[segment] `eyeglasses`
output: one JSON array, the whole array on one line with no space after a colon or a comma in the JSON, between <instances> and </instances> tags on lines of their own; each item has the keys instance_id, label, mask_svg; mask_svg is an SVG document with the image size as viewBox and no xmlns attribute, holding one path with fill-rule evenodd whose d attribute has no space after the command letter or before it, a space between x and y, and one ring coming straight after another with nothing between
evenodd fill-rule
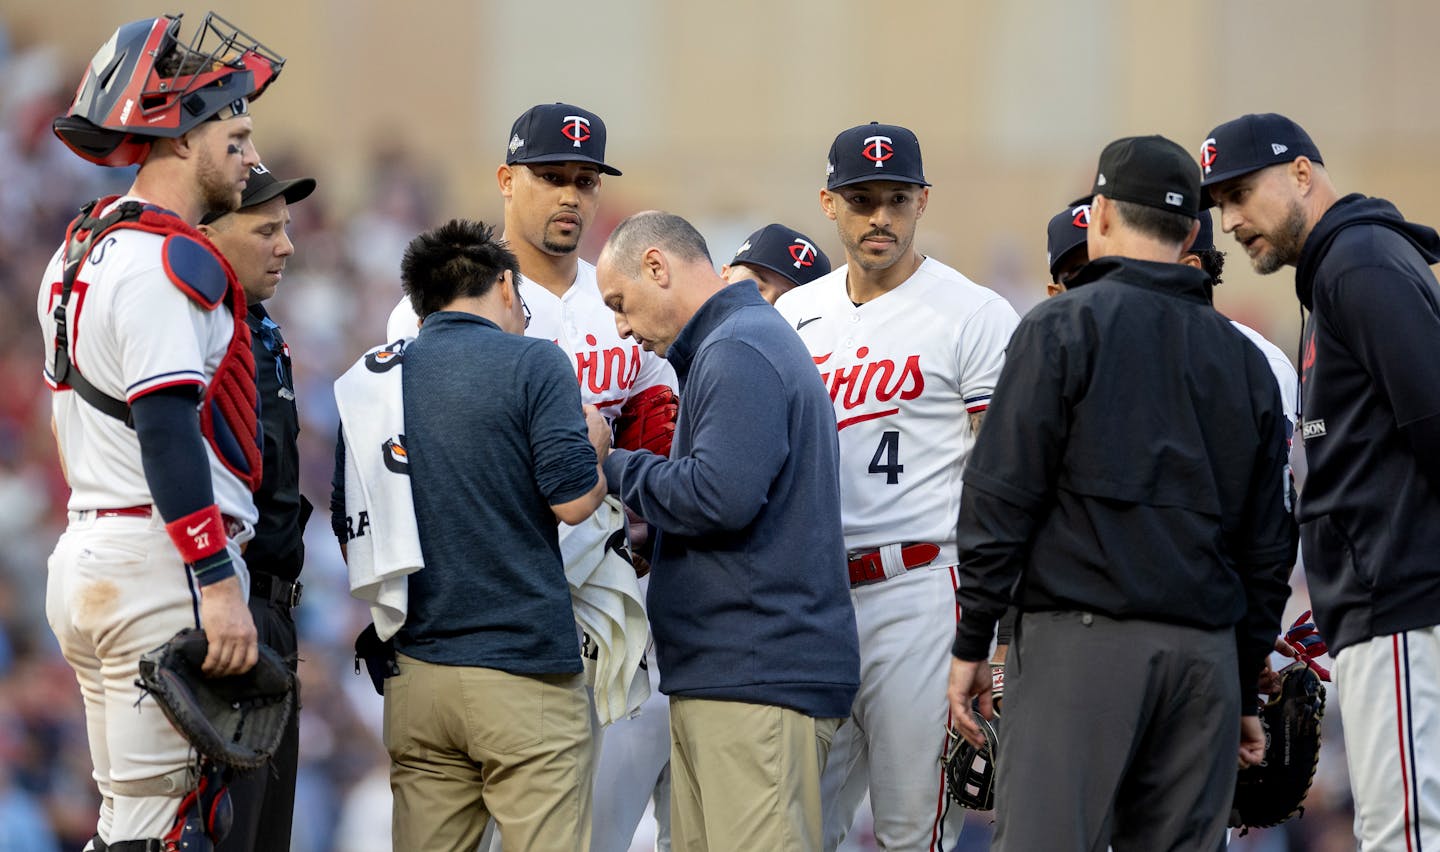
<instances>
[{"instance_id":1,"label":"eyeglasses","mask_svg":"<svg viewBox=\"0 0 1440 852\"><path fill-rule=\"evenodd\" d=\"M517 295L520 299L521 304L524 317L524 326L527 330L531 323L532 315L531 311L522 296L519 296L518 287L517 288Z\"/></svg>"}]
</instances>

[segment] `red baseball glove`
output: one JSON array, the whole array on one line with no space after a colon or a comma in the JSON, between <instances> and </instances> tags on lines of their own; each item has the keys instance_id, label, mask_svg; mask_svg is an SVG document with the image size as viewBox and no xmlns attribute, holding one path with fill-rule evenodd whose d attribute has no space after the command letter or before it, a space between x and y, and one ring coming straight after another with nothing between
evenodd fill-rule
<instances>
[{"instance_id":1,"label":"red baseball glove","mask_svg":"<svg viewBox=\"0 0 1440 852\"><path fill-rule=\"evenodd\" d=\"M614 424L615 432L614 446L621 449L633 450L642 449L669 457L678 409L678 397L669 387L657 385L631 396L624 405Z\"/></svg>"}]
</instances>

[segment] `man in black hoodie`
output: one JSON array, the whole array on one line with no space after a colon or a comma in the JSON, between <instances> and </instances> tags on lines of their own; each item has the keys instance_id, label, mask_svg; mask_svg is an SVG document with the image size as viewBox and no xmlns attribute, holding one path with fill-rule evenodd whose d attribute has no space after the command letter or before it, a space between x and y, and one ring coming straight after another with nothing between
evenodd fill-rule
<instances>
[{"instance_id":1,"label":"man in black hoodie","mask_svg":"<svg viewBox=\"0 0 1440 852\"><path fill-rule=\"evenodd\" d=\"M1313 141L1299 125L1278 114L1250 114L1218 126L1202 146L1201 161L1208 203L1219 205L1223 230L1233 233L1260 274L1295 265L1297 296L1310 314L1302 336L1302 433L1310 472L1299 502L1302 551L1317 622L1337 662L1335 666L1361 850L1440 848L1440 484L1440 289L1428 266L1440 260L1440 236L1431 228L1407 222L1388 200L1336 192Z\"/></svg>"}]
</instances>

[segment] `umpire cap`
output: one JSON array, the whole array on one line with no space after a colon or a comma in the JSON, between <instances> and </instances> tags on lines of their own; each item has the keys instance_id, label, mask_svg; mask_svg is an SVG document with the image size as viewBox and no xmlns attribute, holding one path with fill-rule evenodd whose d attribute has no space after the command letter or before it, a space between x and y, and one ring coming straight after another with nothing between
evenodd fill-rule
<instances>
[{"instance_id":1,"label":"umpire cap","mask_svg":"<svg viewBox=\"0 0 1440 852\"><path fill-rule=\"evenodd\" d=\"M1183 215L1195 219L1200 208L1200 170L1184 149L1171 140L1159 135L1119 138L1105 147L1100 156L1093 194Z\"/></svg>"},{"instance_id":2,"label":"umpire cap","mask_svg":"<svg viewBox=\"0 0 1440 852\"><path fill-rule=\"evenodd\" d=\"M308 197L316 187L316 180L308 177L286 180L278 180L262 163L252 167L238 209L242 210L260 205L282 195L287 203L295 203ZM227 211L210 211L202 219L200 224L210 224L225 215Z\"/></svg>"}]
</instances>

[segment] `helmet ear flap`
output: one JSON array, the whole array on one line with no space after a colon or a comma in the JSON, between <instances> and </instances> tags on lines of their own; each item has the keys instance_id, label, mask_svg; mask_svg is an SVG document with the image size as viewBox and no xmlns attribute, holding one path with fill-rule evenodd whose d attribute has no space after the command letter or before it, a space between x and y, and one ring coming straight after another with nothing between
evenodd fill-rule
<instances>
[{"instance_id":1,"label":"helmet ear flap","mask_svg":"<svg viewBox=\"0 0 1440 852\"><path fill-rule=\"evenodd\" d=\"M138 163L147 153L152 141L129 133L102 128L79 116L63 116L54 120L52 127L56 135L73 151L85 159L98 164Z\"/></svg>"}]
</instances>

